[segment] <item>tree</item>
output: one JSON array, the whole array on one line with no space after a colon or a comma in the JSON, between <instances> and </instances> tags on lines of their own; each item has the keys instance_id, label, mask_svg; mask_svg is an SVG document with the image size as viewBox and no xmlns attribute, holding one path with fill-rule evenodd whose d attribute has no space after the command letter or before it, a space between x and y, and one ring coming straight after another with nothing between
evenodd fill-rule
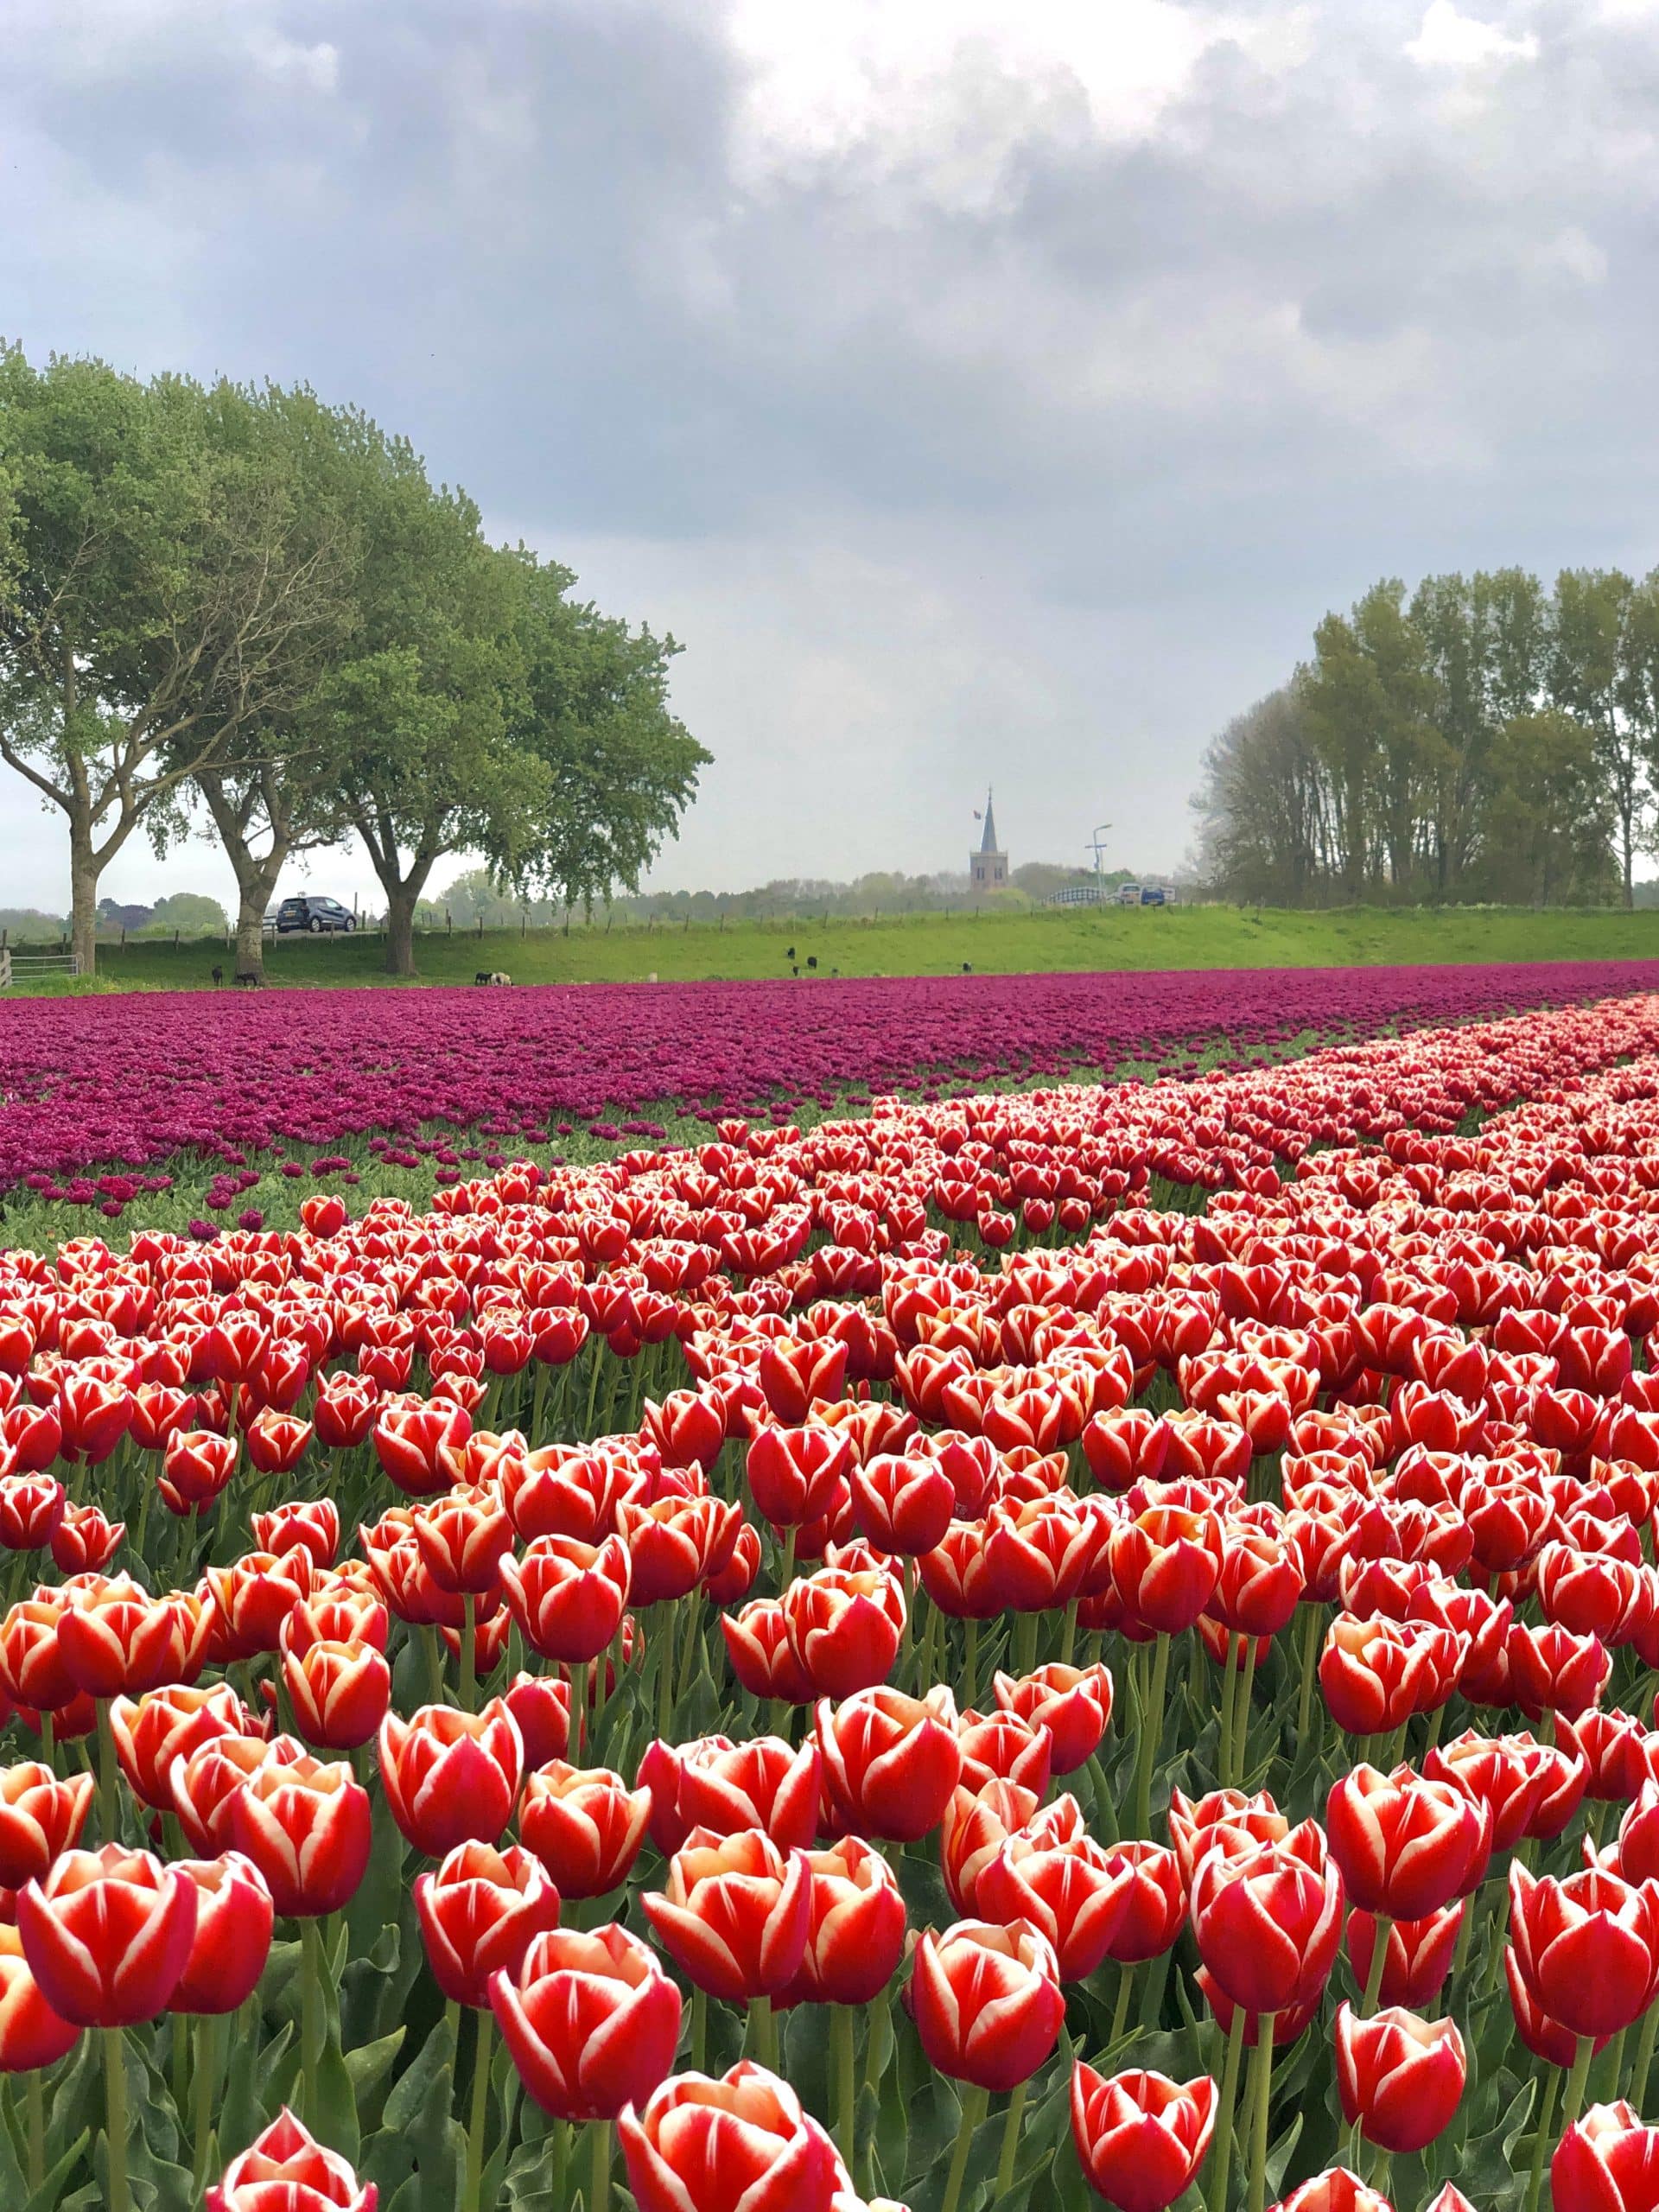
<instances>
[{"instance_id":1,"label":"tree","mask_svg":"<svg viewBox=\"0 0 1659 2212\"><path fill-rule=\"evenodd\" d=\"M1204 874L1220 889L1241 901L1300 906L1312 901L1332 879L1336 854L1328 778L1315 742L1311 715L1300 687L1292 684L1269 695L1229 724L1206 754L1205 781L1193 804L1200 817Z\"/></svg>"},{"instance_id":2,"label":"tree","mask_svg":"<svg viewBox=\"0 0 1659 2212\"><path fill-rule=\"evenodd\" d=\"M1613 817L1592 730L1556 708L1513 717L1496 734L1489 751L1490 790L1486 805L1484 873L1490 893L1504 901L1548 906L1570 899L1602 896L1614 868L1611 847Z\"/></svg>"},{"instance_id":3,"label":"tree","mask_svg":"<svg viewBox=\"0 0 1659 2212\"><path fill-rule=\"evenodd\" d=\"M317 709L346 815L365 845L388 900L388 972L412 976L414 910L437 858L456 849L484 852L501 876L515 876L527 863L547 813L550 779L543 762L512 741L508 718L518 707L523 664L517 636L519 563L484 543L475 507L462 495L402 475L387 482L365 542L358 594L360 624L353 654L320 686Z\"/></svg>"},{"instance_id":4,"label":"tree","mask_svg":"<svg viewBox=\"0 0 1659 2212\"><path fill-rule=\"evenodd\" d=\"M86 972L94 965L97 888L101 871L142 825L160 846L180 820L182 786L251 724L289 696L309 647L325 626L330 594L327 558L302 540L288 486L247 450L215 437L214 398L190 380L166 376L145 385L96 361L54 359L36 371L16 346L0 350L0 757L68 818L72 944Z\"/></svg>"},{"instance_id":5,"label":"tree","mask_svg":"<svg viewBox=\"0 0 1659 2212\"><path fill-rule=\"evenodd\" d=\"M1617 570L1563 570L1558 577L1554 594L1551 690L1554 702L1593 732L1598 762L1618 827L1624 906L1631 906L1634 855L1644 840L1650 800L1643 730L1630 714L1632 694L1628 631L1637 588L1628 576Z\"/></svg>"},{"instance_id":6,"label":"tree","mask_svg":"<svg viewBox=\"0 0 1659 2212\"><path fill-rule=\"evenodd\" d=\"M340 688L353 658L366 640L372 652L385 636L387 595L419 596L418 577L397 574L399 550L410 548L407 515L440 499L408 442L390 438L358 409L325 406L310 390L266 387L238 426L293 486L295 503L315 543L332 549L337 589L328 653L314 664L310 681L243 729L238 742L212 758L194 773L194 785L214 825L238 884L237 971L263 973L264 920L284 866L296 854L340 843L354 826L341 776L352 741L337 712Z\"/></svg>"},{"instance_id":7,"label":"tree","mask_svg":"<svg viewBox=\"0 0 1659 2212\"><path fill-rule=\"evenodd\" d=\"M519 883L549 889L569 904L591 904L620 886L637 891L640 875L679 820L710 757L673 713L668 700L668 671L679 645L569 597L571 572L519 549L512 556L518 586L517 633L522 674L510 708L511 739L546 775L546 794L527 844L518 855L492 852L499 869Z\"/></svg>"},{"instance_id":8,"label":"tree","mask_svg":"<svg viewBox=\"0 0 1659 2212\"><path fill-rule=\"evenodd\" d=\"M226 912L219 901L206 894L181 892L166 895L156 902L146 928L152 933L162 931L192 937L223 935L228 926Z\"/></svg>"}]
</instances>

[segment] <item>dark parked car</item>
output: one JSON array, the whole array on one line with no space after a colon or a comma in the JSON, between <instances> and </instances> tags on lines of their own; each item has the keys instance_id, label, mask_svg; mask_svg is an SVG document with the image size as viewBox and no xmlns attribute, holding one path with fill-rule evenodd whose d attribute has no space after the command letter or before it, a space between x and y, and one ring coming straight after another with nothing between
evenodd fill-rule
<instances>
[{"instance_id":1,"label":"dark parked car","mask_svg":"<svg viewBox=\"0 0 1659 2212\"><path fill-rule=\"evenodd\" d=\"M331 932L350 933L356 928L356 918L351 911L332 898L312 894L300 894L285 899L276 910L274 927L278 935L303 931L315 934Z\"/></svg>"}]
</instances>

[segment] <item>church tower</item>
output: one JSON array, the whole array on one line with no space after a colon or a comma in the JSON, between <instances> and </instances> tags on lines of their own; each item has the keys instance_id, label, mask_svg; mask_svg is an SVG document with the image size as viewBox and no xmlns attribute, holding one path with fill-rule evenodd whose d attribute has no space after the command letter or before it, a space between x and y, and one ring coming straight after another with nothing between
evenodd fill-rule
<instances>
[{"instance_id":1,"label":"church tower","mask_svg":"<svg viewBox=\"0 0 1659 2212\"><path fill-rule=\"evenodd\" d=\"M997 846L992 792L988 790L983 817L983 831L979 847L969 854L970 891L976 895L1008 887L1008 861L1007 853Z\"/></svg>"}]
</instances>

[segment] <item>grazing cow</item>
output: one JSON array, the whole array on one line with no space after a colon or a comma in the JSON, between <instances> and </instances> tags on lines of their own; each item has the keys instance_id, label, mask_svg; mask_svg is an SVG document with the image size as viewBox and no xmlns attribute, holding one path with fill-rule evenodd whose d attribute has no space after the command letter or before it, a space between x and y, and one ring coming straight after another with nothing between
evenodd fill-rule
<instances>
[{"instance_id":1,"label":"grazing cow","mask_svg":"<svg viewBox=\"0 0 1659 2212\"><path fill-rule=\"evenodd\" d=\"M512 980L511 975L505 971L475 971L474 984L484 986L511 986Z\"/></svg>"},{"instance_id":2,"label":"grazing cow","mask_svg":"<svg viewBox=\"0 0 1659 2212\"><path fill-rule=\"evenodd\" d=\"M258 988L264 979L257 971L238 969L234 976L235 986L241 988Z\"/></svg>"},{"instance_id":3,"label":"grazing cow","mask_svg":"<svg viewBox=\"0 0 1659 2212\"><path fill-rule=\"evenodd\" d=\"M212 982L215 988L221 986L224 979L224 971L222 966L215 965L211 971Z\"/></svg>"}]
</instances>

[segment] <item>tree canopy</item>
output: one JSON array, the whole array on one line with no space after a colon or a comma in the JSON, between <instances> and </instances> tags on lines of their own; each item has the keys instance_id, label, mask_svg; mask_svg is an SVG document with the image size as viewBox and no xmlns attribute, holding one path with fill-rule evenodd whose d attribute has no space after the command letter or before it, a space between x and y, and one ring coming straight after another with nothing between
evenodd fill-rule
<instances>
[{"instance_id":1,"label":"tree canopy","mask_svg":"<svg viewBox=\"0 0 1659 2212\"><path fill-rule=\"evenodd\" d=\"M215 828L238 884L238 966L259 966L262 916L293 853L359 837L386 893L391 966L411 973L414 906L441 855L477 852L502 887L590 902L632 887L683 816L707 756L671 709L667 671L678 645L574 597L572 572L520 548L491 544L466 493L433 482L415 450L353 408L327 405L308 389L134 378L96 361L54 359L37 370L15 346L0 351L0 757L67 819L73 946L92 967L99 874L137 829L162 850L199 809Z\"/></svg>"}]
</instances>

